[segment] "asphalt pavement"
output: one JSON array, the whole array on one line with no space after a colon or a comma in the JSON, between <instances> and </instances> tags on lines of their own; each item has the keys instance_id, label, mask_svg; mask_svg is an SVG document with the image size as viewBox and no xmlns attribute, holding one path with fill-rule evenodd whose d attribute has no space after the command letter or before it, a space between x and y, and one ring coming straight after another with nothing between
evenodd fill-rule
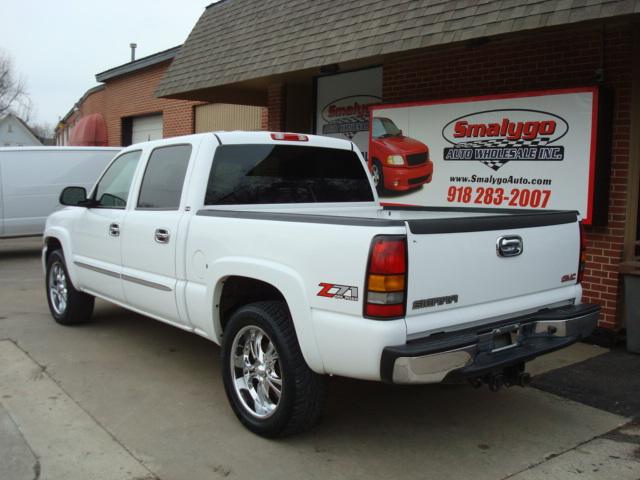
<instances>
[{"instance_id":1,"label":"asphalt pavement","mask_svg":"<svg viewBox=\"0 0 640 480\"><path fill-rule=\"evenodd\" d=\"M92 322L78 327L63 327L52 321L47 308L37 239L0 241L0 478L4 480L40 479L55 480L132 479L193 480L218 478L303 479L375 479L402 478L457 479L610 478L636 480L640 477L639 430L626 412L612 412L535 388L513 388L495 393L465 385L440 385L399 387L332 377L329 404L323 424L310 432L282 440L266 440L250 433L236 420L226 400L220 377L219 348L205 339L99 301ZM579 344L534 362L529 369L536 375L606 356L607 350L591 345Z\"/></svg>"},{"instance_id":2,"label":"asphalt pavement","mask_svg":"<svg viewBox=\"0 0 640 480\"><path fill-rule=\"evenodd\" d=\"M623 345L618 345L610 351L580 362L547 372L535 378L533 386L548 392L588 405L626 417L640 419L640 354L628 353Z\"/></svg>"}]
</instances>

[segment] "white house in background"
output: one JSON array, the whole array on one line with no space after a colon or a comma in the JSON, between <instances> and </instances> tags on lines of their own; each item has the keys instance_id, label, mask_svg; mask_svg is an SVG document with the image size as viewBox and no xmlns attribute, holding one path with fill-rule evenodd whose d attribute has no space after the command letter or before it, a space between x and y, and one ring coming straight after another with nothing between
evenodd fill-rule
<instances>
[{"instance_id":1,"label":"white house in background","mask_svg":"<svg viewBox=\"0 0 640 480\"><path fill-rule=\"evenodd\" d=\"M0 147L5 147L9 146L13 147L18 146L41 146L42 144L31 129L18 117L11 113L0 118Z\"/></svg>"}]
</instances>

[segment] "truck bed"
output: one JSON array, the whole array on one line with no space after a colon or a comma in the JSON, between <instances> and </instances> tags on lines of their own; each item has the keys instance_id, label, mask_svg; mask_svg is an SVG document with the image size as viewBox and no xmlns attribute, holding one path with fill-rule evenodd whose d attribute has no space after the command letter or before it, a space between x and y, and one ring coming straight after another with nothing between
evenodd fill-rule
<instances>
[{"instance_id":1,"label":"truck bed","mask_svg":"<svg viewBox=\"0 0 640 480\"><path fill-rule=\"evenodd\" d=\"M575 211L548 211L517 209L509 209L405 206L374 206L354 207L317 205L305 206L300 205L282 207L273 205L250 205L252 206L216 207L208 207L199 211L198 215L237 218L247 218L308 223L318 223L372 226L409 226L411 232L420 234L433 233L450 233L468 231L497 230L507 228L525 228L577 222L579 213Z\"/></svg>"},{"instance_id":2,"label":"truck bed","mask_svg":"<svg viewBox=\"0 0 640 480\"><path fill-rule=\"evenodd\" d=\"M308 207L283 208L265 205L260 207L227 209L211 208L199 211L197 215L276 222L331 225L338 229L343 226L342 235L354 236L352 228L358 226L376 229L378 233L403 234L407 236L408 268L406 321L407 339L419 338L435 333L455 330L502 319L506 316L525 315L546 308L552 308L580 302L581 289L577 282L579 255L578 214L574 211L541 211L502 209L444 208L391 206L333 207ZM496 243L502 237L518 237L524 246L522 253L510 258L500 257ZM355 270L363 272L367 265L350 265ZM319 250L315 254L320 258L331 253ZM361 245L363 259L368 245ZM280 228L273 226L271 230L276 233ZM270 232L263 236L269 242ZM355 251L349 258L358 257ZM322 270L321 259L317 269Z\"/></svg>"}]
</instances>

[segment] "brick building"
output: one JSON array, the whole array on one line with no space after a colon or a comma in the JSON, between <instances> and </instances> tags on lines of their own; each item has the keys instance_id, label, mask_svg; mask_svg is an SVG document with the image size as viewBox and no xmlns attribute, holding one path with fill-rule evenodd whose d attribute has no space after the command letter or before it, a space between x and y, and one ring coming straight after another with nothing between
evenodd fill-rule
<instances>
[{"instance_id":1,"label":"brick building","mask_svg":"<svg viewBox=\"0 0 640 480\"><path fill-rule=\"evenodd\" d=\"M124 146L141 141L188 134L215 129L240 129L253 130L266 128L266 109L258 107L223 104L212 105L207 102L157 98L154 92L180 47L170 49L121 65L97 74L95 79L102 84L87 91L61 121L56 130L57 145L76 144L84 140L73 138L72 131L79 125L76 136L82 129L81 120L96 122L106 131L106 143L99 141L93 144L105 144L111 146ZM88 128L91 136L95 128Z\"/></svg>"},{"instance_id":2,"label":"brick building","mask_svg":"<svg viewBox=\"0 0 640 480\"><path fill-rule=\"evenodd\" d=\"M455 98L594 86L607 101L606 118L599 125L603 140L597 156L598 174L593 202L601 213L601 220L587 227L587 260L583 299L603 305L600 325L606 333L624 328L621 312L622 290L621 268L637 273L638 199L640 152L640 2L617 1L572 2L538 1L421 2L368 0L346 3L321 0L315 2L271 0L260 2L227 0L208 6L158 87L158 97L213 102L225 99L269 106L269 130L319 133L318 122L322 120L319 85L328 78L344 72L368 72L380 76L380 100L384 104L439 101ZM234 30L235 36L222 34Z\"/></svg>"}]
</instances>

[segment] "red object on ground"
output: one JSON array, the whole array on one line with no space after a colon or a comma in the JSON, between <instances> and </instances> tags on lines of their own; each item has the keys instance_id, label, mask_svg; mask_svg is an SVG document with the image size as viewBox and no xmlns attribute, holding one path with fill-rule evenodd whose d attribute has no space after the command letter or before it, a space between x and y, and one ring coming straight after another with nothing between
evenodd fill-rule
<instances>
[{"instance_id":1,"label":"red object on ground","mask_svg":"<svg viewBox=\"0 0 640 480\"><path fill-rule=\"evenodd\" d=\"M82 118L74 127L71 133L68 145L71 146L108 146L108 142L106 122L101 114L97 113L93 113Z\"/></svg>"}]
</instances>

